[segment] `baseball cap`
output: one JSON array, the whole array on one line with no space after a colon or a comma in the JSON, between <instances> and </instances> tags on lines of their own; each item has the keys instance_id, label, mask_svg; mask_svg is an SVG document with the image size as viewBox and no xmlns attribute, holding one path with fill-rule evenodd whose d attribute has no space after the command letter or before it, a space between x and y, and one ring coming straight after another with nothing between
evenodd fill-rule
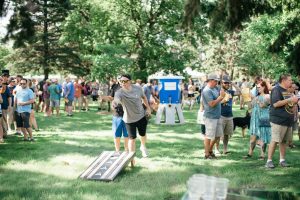
<instances>
[{"instance_id":1,"label":"baseball cap","mask_svg":"<svg viewBox=\"0 0 300 200\"><path fill-rule=\"evenodd\" d=\"M229 82L230 84L231 81L229 76L228 75L224 75L222 78L222 81L225 82Z\"/></svg>"},{"instance_id":2,"label":"baseball cap","mask_svg":"<svg viewBox=\"0 0 300 200\"><path fill-rule=\"evenodd\" d=\"M220 80L218 75L214 73L210 73L212 74L208 74L207 80L214 80L219 81Z\"/></svg>"}]
</instances>

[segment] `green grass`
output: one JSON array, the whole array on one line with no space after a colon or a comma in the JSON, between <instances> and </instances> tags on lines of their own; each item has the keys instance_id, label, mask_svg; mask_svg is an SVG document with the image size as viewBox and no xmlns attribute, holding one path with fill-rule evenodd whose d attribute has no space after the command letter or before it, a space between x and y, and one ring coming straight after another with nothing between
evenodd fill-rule
<instances>
[{"instance_id":1,"label":"green grass","mask_svg":"<svg viewBox=\"0 0 300 200\"><path fill-rule=\"evenodd\" d=\"M66 116L45 118L38 112L37 117L41 131L34 133L37 141L33 143L23 142L21 137L10 135L4 144L0 144L0 199L10 200L25 199L69 199L99 199L103 200L118 199L145 199L162 200L180 199L186 191L186 180L195 173L202 173L219 177L227 177L230 181L230 188L241 189L273 190L293 192L300 192L300 173L299 148L300 144L298 140L294 143L299 147L287 151L287 160L292 166L286 170L278 167L273 170L267 170L264 166L264 161L257 160L259 153L258 148L255 152L254 158L250 160L243 160L242 156L247 154L249 137L241 138L241 129L237 129L230 141L230 149L233 153L227 156L222 156L217 160L209 161L203 159L203 143L200 139L199 127L196 123L197 110L184 111L186 121L184 125L171 126L167 125L155 125L152 120L148 128L148 146L150 154L150 158L141 158L141 153L137 151L136 167L132 168L128 167L112 182L87 181L77 178L103 150L114 150L113 139L111 131L111 115L98 115L94 106L90 112L77 113L71 118ZM274 162L278 164L278 149L274 157ZM236 110L235 114L241 116L243 112Z\"/></svg>"}]
</instances>

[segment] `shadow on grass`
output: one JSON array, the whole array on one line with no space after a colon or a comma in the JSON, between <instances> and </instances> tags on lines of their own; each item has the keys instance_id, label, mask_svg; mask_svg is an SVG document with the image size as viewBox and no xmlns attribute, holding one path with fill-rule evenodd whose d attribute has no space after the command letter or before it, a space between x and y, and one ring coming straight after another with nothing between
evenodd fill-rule
<instances>
[{"instance_id":1,"label":"shadow on grass","mask_svg":"<svg viewBox=\"0 0 300 200\"><path fill-rule=\"evenodd\" d=\"M76 154L76 153L93 157L93 156L97 156L100 152L110 150L114 150L113 141L108 142L107 138L98 137L96 138L78 138L66 139L57 135L48 135L48 138L43 135L40 137L36 136L36 142L27 142L23 141L21 137L14 136L10 136L6 141L6 143L1 145L1 153L0 164L3 165L12 160L22 162L27 162L33 160L41 161L45 161L49 160L54 157L62 155L71 154Z\"/></svg>"},{"instance_id":2,"label":"shadow on grass","mask_svg":"<svg viewBox=\"0 0 300 200\"><path fill-rule=\"evenodd\" d=\"M157 199L179 199L185 191L185 180L181 180L189 175L185 172L172 170L171 171L153 172L140 172L140 169L130 169L128 168L113 182L88 181L79 179L66 179L40 173L32 172L24 170L5 170L6 177L0 176L1 185L0 192L0 199L105 199L153 199L154 196ZM157 177L164 177L164 180L157 179ZM179 190L174 190L175 188L179 188ZM175 173L179 176L174 176Z\"/></svg>"}]
</instances>

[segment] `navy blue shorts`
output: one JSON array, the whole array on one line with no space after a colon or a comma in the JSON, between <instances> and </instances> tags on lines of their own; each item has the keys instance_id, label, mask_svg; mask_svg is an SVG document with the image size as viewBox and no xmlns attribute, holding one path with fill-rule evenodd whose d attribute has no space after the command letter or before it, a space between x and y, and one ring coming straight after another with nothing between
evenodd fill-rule
<instances>
[{"instance_id":1,"label":"navy blue shorts","mask_svg":"<svg viewBox=\"0 0 300 200\"><path fill-rule=\"evenodd\" d=\"M115 139L117 137L122 137L123 134L123 137L128 137L128 133L126 128L125 123L122 119L122 117L114 116L113 115L112 124L112 130L114 134Z\"/></svg>"}]
</instances>

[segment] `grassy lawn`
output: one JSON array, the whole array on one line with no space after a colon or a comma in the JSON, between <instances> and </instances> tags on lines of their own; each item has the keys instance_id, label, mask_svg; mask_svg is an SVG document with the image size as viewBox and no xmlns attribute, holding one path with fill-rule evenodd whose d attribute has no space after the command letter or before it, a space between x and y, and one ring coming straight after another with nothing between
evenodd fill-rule
<instances>
[{"instance_id":1,"label":"grassy lawn","mask_svg":"<svg viewBox=\"0 0 300 200\"><path fill-rule=\"evenodd\" d=\"M186 180L195 173L202 173L219 177L227 177L230 181L230 188L243 189L274 190L296 192L300 192L300 144L295 135L297 148L287 150L287 161L291 164L290 168L284 169L277 167L273 170L268 170L264 167L265 161L258 161L259 149L255 150L254 158L250 160L243 160L242 156L247 154L249 141L249 137L241 138L241 129L237 129L229 144L231 155L223 156L216 160L204 160L203 141L200 140L200 130L196 122L197 108L191 111L185 110L184 112L186 123L182 125L171 126L165 125L155 125L153 117L151 123L148 127L148 145L150 158L142 158L141 153L137 151L136 167L132 168L128 167L112 182L87 181L77 178L103 150L114 150L113 139L111 131L111 115L97 114L95 106L88 112L77 113L71 118L66 116L45 118L38 112L37 117L41 131L35 133L36 142L23 142L20 136L9 136L5 143L0 145L0 199L10 200L25 199L49 199L53 200L68 199L99 199L103 200L118 199L144 199L162 200L180 199L186 191ZM277 148L273 162L278 164L279 154ZM236 116L245 115L240 110L236 109Z\"/></svg>"}]
</instances>

